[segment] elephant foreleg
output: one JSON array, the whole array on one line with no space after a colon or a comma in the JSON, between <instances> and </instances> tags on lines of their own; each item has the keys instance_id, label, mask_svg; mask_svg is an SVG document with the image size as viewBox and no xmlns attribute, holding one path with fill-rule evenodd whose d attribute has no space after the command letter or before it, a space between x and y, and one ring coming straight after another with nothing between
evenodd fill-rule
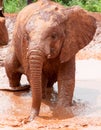
<instances>
[{"instance_id":1,"label":"elephant foreleg","mask_svg":"<svg viewBox=\"0 0 101 130\"><path fill-rule=\"evenodd\" d=\"M73 58L69 61L66 63L61 64L59 71L58 80L58 104L59 106L63 106L66 107L71 105L72 103L73 94L74 90L75 82L75 57Z\"/></svg>"},{"instance_id":2,"label":"elephant foreleg","mask_svg":"<svg viewBox=\"0 0 101 130\"><path fill-rule=\"evenodd\" d=\"M9 53L5 61L5 68L9 81L10 87L14 88L12 89L19 87L19 89L20 89L19 85L20 87L20 80L22 73L20 71L20 65L14 53L13 54L11 50L10 55Z\"/></svg>"}]
</instances>

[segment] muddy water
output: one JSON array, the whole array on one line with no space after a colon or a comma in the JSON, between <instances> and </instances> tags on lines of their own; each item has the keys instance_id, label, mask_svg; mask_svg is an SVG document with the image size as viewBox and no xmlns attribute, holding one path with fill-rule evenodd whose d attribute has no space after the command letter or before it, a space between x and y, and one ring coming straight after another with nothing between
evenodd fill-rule
<instances>
[{"instance_id":1,"label":"muddy water","mask_svg":"<svg viewBox=\"0 0 101 130\"><path fill-rule=\"evenodd\" d=\"M73 106L70 107L63 111L62 110L61 108L56 108L56 103L57 95L56 93L52 93L51 97L49 96L46 100L42 100L40 112L39 117L38 117L33 121L24 125L23 120L24 119L29 116L31 105L31 90L27 91L19 92L8 92L0 91L0 129L14 130L33 130L33 129L37 130L38 129L43 130L47 129L60 130L101 130L101 88L100 71L101 73L100 67L101 63L100 62L89 60L91 61L78 61L77 63L76 76L76 84L74 96L73 101ZM0 70L0 88L4 87L6 88L10 87L8 85L8 80L6 76L5 71L3 67L1 67ZM27 83L26 78L24 75L22 78L22 84ZM57 84L56 85L55 83L54 88L57 93ZM96 69L96 73L94 73L95 67ZM86 70L83 70L85 66ZM91 67L92 63L94 65ZM87 73L89 75L86 75L86 71ZM87 65L89 64L90 66Z\"/></svg>"}]
</instances>

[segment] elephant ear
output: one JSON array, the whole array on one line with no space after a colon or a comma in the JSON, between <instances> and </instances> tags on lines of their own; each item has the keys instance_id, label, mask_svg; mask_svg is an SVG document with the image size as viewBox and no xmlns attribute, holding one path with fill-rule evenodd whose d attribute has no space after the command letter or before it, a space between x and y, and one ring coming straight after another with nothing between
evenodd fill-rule
<instances>
[{"instance_id":1,"label":"elephant ear","mask_svg":"<svg viewBox=\"0 0 101 130\"><path fill-rule=\"evenodd\" d=\"M66 24L66 37L64 42L62 48L60 56L60 59L61 63L68 61L70 58L74 56L77 52L88 44L93 38L94 34L96 30L96 22L95 18L91 17L93 16L88 15L88 13L81 8L77 6L75 7L71 7L73 8L66 9L66 17L67 15Z\"/></svg>"}]
</instances>

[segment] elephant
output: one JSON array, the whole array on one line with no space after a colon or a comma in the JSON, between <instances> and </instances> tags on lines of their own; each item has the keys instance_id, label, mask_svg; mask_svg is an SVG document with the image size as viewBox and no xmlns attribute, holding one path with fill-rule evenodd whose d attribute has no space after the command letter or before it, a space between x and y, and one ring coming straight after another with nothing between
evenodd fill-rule
<instances>
[{"instance_id":1,"label":"elephant","mask_svg":"<svg viewBox=\"0 0 101 130\"><path fill-rule=\"evenodd\" d=\"M5 18L3 12L3 1L1 0L0 3L0 46L7 45L8 43L9 38L8 37L8 33L5 23Z\"/></svg>"},{"instance_id":2,"label":"elephant","mask_svg":"<svg viewBox=\"0 0 101 130\"><path fill-rule=\"evenodd\" d=\"M3 7L3 0L0 0L0 7Z\"/></svg>"},{"instance_id":3,"label":"elephant","mask_svg":"<svg viewBox=\"0 0 101 130\"><path fill-rule=\"evenodd\" d=\"M28 118L29 122L36 118L35 117L39 115L42 98L45 93L47 87L51 87L57 80L58 84L58 95L57 106L67 107L72 105L72 100L74 91L75 83L75 56L78 51L86 46L92 40L94 35L96 31L96 20L91 16L85 10L78 6L68 7L68 8L58 3L54 2L50 0L38 0L38 1L27 6L21 10L17 17L16 21L11 45L8 51L5 62L5 68L9 81L10 87L15 88L21 86L20 81L22 73L26 75L30 85L32 93L32 101L31 112Z\"/></svg>"}]
</instances>

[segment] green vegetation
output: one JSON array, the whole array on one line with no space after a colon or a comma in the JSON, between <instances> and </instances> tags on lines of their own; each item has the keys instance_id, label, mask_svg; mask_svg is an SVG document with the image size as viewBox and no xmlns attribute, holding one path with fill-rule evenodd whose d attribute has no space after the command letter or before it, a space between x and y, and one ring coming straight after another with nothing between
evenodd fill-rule
<instances>
[{"instance_id":1,"label":"green vegetation","mask_svg":"<svg viewBox=\"0 0 101 130\"><path fill-rule=\"evenodd\" d=\"M4 0L4 12L10 13L19 12L25 5L26 7L26 0Z\"/></svg>"},{"instance_id":2,"label":"green vegetation","mask_svg":"<svg viewBox=\"0 0 101 130\"><path fill-rule=\"evenodd\" d=\"M78 5L89 11L96 12L101 12L101 0L70 0L68 4L70 6L74 5Z\"/></svg>"},{"instance_id":3,"label":"green vegetation","mask_svg":"<svg viewBox=\"0 0 101 130\"><path fill-rule=\"evenodd\" d=\"M97 12L101 12L101 0L52 0L58 2L66 6L69 6L78 5L89 11ZM10 13L19 12L25 5L26 7L27 2L26 1L28 0L4 0L4 11ZM37 0L32 0L35 1Z\"/></svg>"}]
</instances>

